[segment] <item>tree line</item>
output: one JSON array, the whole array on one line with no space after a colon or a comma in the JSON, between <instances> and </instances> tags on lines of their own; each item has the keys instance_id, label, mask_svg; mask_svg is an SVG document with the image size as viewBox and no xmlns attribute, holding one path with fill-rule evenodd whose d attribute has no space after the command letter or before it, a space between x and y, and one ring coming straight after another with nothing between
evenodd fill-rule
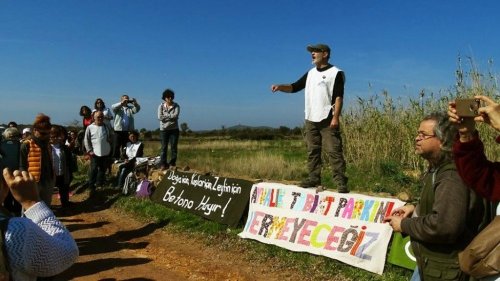
<instances>
[{"instance_id":1,"label":"tree line","mask_svg":"<svg viewBox=\"0 0 500 281\"><path fill-rule=\"evenodd\" d=\"M229 127L221 126L221 128L217 129L198 131L192 131L189 127L187 123L180 123L180 132L182 136L197 137L224 137L241 140L271 140L288 138L299 137L303 135L303 128L301 127L290 128L285 126L281 126L277 128L267 127L255 127L240 125ZM148 130L143 127L140 131L142 139L147 140L159 140L159 136L160 132L159 128L154 130Z\"/></svg>"}]
</instances>

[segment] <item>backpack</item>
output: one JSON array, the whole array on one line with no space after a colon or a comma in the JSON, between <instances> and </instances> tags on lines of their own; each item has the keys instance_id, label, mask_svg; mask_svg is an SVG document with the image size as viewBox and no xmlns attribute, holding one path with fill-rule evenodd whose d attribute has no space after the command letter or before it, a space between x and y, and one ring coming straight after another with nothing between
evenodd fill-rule
<instances>
[{"instance_id":1,"label":"backpack","mask_svg":"<svg viewBox=\"0 0 500 281\"><path fill-rule=\"evenodd\" d=\"M152 182L146 179L143 180L138 182L137 185L136 195L134 195L138 198L148 198L151 196L153 187Z\"/></svg>"},{"instance_id":2,"label":"backpack","mask_svg":"<svg viewBox=\"0 0 500 281\"><path fill-rule=\"evenodd\" d=\"M134 193L135 193L137 184L136 178L134 174L134 172L131 172L126 176L122 190L122 193L125 195L130 195Z\"/></svg>"},{"instance_id":3,"label":"backpack","mask_svg":"<svg viewBox=\"0 0 500 281\"><path fill-rule=\"evenodd\" d=\"M474 238L471 242L463 251L459 253L459 263L462 270L477 279L500 274L500 216L496 216L494 220Z\"/></svg>"}]
</instances>

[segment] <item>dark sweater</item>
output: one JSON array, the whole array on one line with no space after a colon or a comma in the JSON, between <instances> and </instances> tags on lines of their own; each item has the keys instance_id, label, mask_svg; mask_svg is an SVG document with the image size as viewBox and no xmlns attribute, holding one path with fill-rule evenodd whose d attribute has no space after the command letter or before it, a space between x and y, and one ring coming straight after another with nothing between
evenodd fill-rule
<instances>
[{"instance_id":1,"label":"dark sweater","mask_svg":"<svg viewBox=\"0 0 500 281\"><path fill-rule=\"evenodd\" d=\"M487 160L484 151L484 146L478 135L476 134L471 142L462 143L457 139L453 147L453 153L458 172L466 184L477 192L481 196L495 202L500 202L500 162L494 162Z\"/></svg>"}]
</instances>

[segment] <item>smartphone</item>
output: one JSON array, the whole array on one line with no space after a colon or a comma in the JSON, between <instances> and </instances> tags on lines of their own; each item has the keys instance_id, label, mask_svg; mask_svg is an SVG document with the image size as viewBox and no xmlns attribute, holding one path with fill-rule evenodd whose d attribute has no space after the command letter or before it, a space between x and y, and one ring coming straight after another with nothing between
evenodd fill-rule
<instances>
[{"instance_id":1,"label":"smartphone","mask_svg":"<svg viewBox=\"0 0 500 281\"><path fill-rule=\"evenodd\" d=\"M481 100L477 99L458 99L455 101L456 107L457 115L461 117L474 117L479 115L479 108L483 106Z\"/></svg>"}]
</instances>

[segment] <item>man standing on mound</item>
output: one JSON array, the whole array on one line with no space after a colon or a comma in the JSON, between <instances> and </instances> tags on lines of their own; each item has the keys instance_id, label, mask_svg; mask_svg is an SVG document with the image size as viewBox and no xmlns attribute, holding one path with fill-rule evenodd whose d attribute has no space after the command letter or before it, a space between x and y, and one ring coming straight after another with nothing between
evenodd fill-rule
<instances>
[{"instance_id":1,"label":"man standing on mound","mask_svg":"<svg viewBox=\"0 0 500 281\"><path fill-rule=\"evenodd\" d=\"M347 180L345 173L346 166L343 154L343 149L340 128L340 118L343 102L345 76L343 71L329 63L330 56L331 52L329 46L324 44L319 44L315 45L308 45L307 50L312 54L312 62L315 66L294 83L290 84L280 84L271 86L272 93L278 91L289 93L295 93L305 88L305 128L308 156L308 162L309 178L301 182L301 187L316 187L321 185L321 154L323 145L328 157L332 169L333 181L337 186L338 193L348 193Z\"/></svg>"}]
</instances>

